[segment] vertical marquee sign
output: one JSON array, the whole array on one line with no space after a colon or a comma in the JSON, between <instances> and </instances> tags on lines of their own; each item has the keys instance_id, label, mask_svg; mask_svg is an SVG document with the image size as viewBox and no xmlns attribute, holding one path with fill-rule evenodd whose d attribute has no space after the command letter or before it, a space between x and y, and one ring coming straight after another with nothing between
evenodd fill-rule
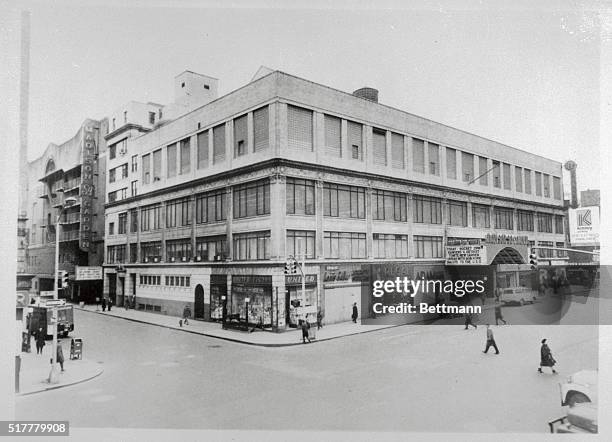
<instances>
[{"instance_id":1,"label":"vertical marquee sign","mask_svg":"<svg viewBox=\"0 0 612 442\"><path fill-rule=\"evenodd\" d=\"M84 125L83 136L82 163L80 195L81 200L80 223L80 250L88 252L91 246L92 212L92 207L94 192L94 182L93 178L94 174L95 148L95 129L90 121Z\"/></svg>"}]
</instances>

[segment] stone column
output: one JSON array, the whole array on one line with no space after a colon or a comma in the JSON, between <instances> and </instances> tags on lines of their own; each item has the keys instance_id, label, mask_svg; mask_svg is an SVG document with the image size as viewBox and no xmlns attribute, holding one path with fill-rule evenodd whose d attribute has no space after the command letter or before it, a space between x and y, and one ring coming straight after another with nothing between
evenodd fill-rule
<instances>
[{"instance_id":1,"label":"stone column","mask_svg":"<svg viewBox=\"0 0 612 442\"><path fill-rule=\"evenodd\" d=\"M316 227L316 232L315 243L316 255L315 255L317 259L324 259L324 211L323 200L324 182L321 180L317 180L315 183L315 205Z\"/></svg>"},{"instance_id":2,"label":"stone column","mask_svg":"<svg viewBox=\"0 0 612 442\"><path fill-rule=\"evenodd\" d=\"M365 202L366 224L366 257L370 260L374 258L373 249L373 229L372 206L372 190L371 183L368 182L368 186L365 192Z\"/></svg>"},{"instance_id":3,"label":"stone column","mask_svg":"<svg viewBox=\"0 0 612 442\"><path fill-rule=\"evenodd\" d=\"M227 251L226 255L229 260L234 260L233 251L232 226L233 214L233 198L232 187L228 184L226 188L226 231ZM229 287L228 292L229 294Z\"/></svg>"},{"instance_id":4,"label":"stone column","mask_svg":"<svg viewBox=\"0 0 612 442\"><path fill-rule=\"evenodd\" d=\"M286 252L285 244L286 242L285 224L286 212L286 186L285 188L286 181L285 177L280 175L275 175L270 178L270 217L271 239L271 249L270 258L273 260L280 260L285 258Z\"/></svg>"}]
</instances>

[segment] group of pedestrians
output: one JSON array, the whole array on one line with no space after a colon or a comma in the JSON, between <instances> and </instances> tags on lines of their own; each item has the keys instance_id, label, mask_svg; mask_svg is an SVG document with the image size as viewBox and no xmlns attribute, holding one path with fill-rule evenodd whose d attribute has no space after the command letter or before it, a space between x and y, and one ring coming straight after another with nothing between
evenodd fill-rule
<instances>
[{"instance_id":1,"label":"group of pedestrians","mask_svg":"<svg viewBox=\"0 0 612 442\"><path fill-rule=\"evenodd\" d=\"M554 375L558 372L553 368L556 363L551 351L547 344L547 339L542 339L540 351L540 365L538 369L538 373L543 373L542 367L550 367ZM490 324L486 324L486 340L484 352L486 355L491 347L495 350L495 354L501 354L496 343L493 331L490 326ZM498 302L495 306L495 320L497 326L501 320L505 326L509 323L504 319L502 312L501 303ZM476 329L477 327L473 320L473 316L469 313L465 315L465 331L471 326Z\"/></svg>"},{"instance_id":2,"label":"group of pedestrians","mask_svg":"<svg viewBox=\"0 0 612 442\"><path fill-rule=\"evenodd\" d=\"M104 296L101 300L101 304L102 310L104 313L108 307L108 309L109 313L110 312L113 305L113 302L111 298L104 298Z\"/></svg>"}]
</instances>

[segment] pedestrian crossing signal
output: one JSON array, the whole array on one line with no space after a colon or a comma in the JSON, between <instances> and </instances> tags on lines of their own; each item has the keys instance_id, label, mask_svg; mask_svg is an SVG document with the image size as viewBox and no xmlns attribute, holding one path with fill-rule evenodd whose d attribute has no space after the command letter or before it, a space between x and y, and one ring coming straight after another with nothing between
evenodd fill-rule
<instances>
[{"instance_id":1,"label":"pedestrian crossing signal","mask_svg":"<svg viewBox=\"0 0 612 442\"><path fill-rule=\"evenodd\" d=\"M529 263L531 267L532 270L536 270L538 266L538 256L535 248L531 248L530 250L529 259Z\"/></svg>"}]
</instances>

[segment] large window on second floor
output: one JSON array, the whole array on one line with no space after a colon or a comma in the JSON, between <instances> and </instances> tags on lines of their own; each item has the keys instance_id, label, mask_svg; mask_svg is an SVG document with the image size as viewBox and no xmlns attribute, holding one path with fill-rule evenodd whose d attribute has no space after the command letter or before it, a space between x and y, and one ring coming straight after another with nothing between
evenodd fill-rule
<instances>
[{"instance_id":1,"label":"large window on second floor","mask_svg":"<svg viewBox=\"0 0 612 442\"><path fill-rule=\"evenodd\" d=\"M260 232L238 233L233 235L233 259L238 261L243 260L265 260L270 259L270 231L262 231Z\"/></svg>"},{"instance_id":2,"label":"large window on second floor","mask_svg":"<svg viewBox=\"0 0 612 442\"><path fill-rule=\"evenodd\" d=\"M227 258L227 237L223 234L218 236L197 237L196 242L196 249L195 254L196 258L199 257L199 260L205 261L224 260Z\"/></svg>"},{"instance_id":3,"label":"large window on second floor","mask_svg":"<svg viewBox=\"0 0 612 442\"><path fill-rule=\"evenodd\" d=\"M126 244L118 245L107 246L107 264L120 263L126 263Z\"/></svg>"},{"instance_id":4,"label":"large window on second floor","mask_svg":"<svg viewBox=\"0 0 612 442\"><path fill-rule=\"evenodd\" d=\"M270 214L270 183L268 179L264 179L258 181L235 186L233 189L233 215L234 219L241 218L265 215Z\"/></svg>"},{"instance_id":5,"label":"large window on second floor","mask_svg":"<svg viewBox=\"0 0 612 442\"><path fill-rule=\"evenodd\" d=\"M180 239L176 240L170 240L166 241L166 261L173 261L171 260L179 261L184 260L190 260L192 256L192 248L191 239Z\"/></svg>"},{"instance_id":6,"label":"large window on second floor","mask_svg":"<svg viewBox=\"0 0 612 442\"><path fill-rule=\"evenodd\" d=\"M324 254L325 258L349 259L352 258L366 258L366 233L346 232L336 232L324 231Z\"/></svg>"},{"instance_id":7,"label":"large window on second floor","mask_svg":"<svg viewBox=\"0 0 612 442\"><path fill-rule=\"evenodd\" d=\"M413 202L414 206L413 215L413 221L416 223L442 224L442 200L438 198L418 195L413 195Z\"/></svg>"},{"instance_id":8,"label":"large window on second floor","mask_svg":"<svg viewBox=\"0 0 612 442\"><path fill-rule=\"evenodd\" d=\"M161 259L161 253L162 245L161 241L154 241L150 242L140 242L141 252L141 262L148 262L157 259Z\"/></svg>"},{"instance_id":9,"label":"large window on second floor","mask_svg":"<svg viewBox=\"0 0 612 442\"><path fill-rule=\"evenodd\" d=\"M534 213L529 211L519 210L517 212L517 223L518 221L517 229L520 231L534 231Z\"/></svg>"},{"instance_id":10,"label":"large window on second floor","mask_svg":"<svg viewBox=\"0 0 612 442\"><path fill-rule=\"evenodd\" d=\"M537 213L538 232L553 233L553 215L544 213Z\"/></svg>"},{"instance_id":11,"label":"large window on second floor","mask_svg":"<svg viewBox=\"0 0 612 442\"><path fill-rule=\"evenodd\" d=\"M189 199L184 198L166 202L166 228L185 226L191 225L191 205Z\"/></svg>"},{"instance_id":12,"label":"large window on second floor","mask_svg":"<svg viewBox=\"0 0 612 442\"><path fill-rule=\"evenodd\" d=\"M495 229L513 230L513 209L509 209L500 207L494 207L495 223Z\"/></svg>"},{"instance_id":13,"label":"large window on second floor","mask_svg":"<svg viewBox=\"0 0 612 442\"><path fill-rule=\"evenodd\" d=\"M416 235L413 238L416 258L443 258L443 237L435 236L428 236Z\"/></svg>"},{"instance_id":14,"label":"large window on second floor","mask_svg":"<svg viewBox=\"0 0 612 442\"><path fill-rule=\"evenodd\" d=\"M361 187L349 186L328 183L324 183L323 190L323 194L324 216L344 218L352 218L365 219L365 189Z\"/></svg>"},{"instance_id":15,"label":"large window on second floor","mask_svg":"<svg viewBox=\"0 0 612 442\"><path fill-rule=\"evenodd\" d=\"M404 258L408 257L408 239L407 235L395 234L385 234L373 233L373 253L375 258Z\"/></svg>"},{"instance_id":16,"label":"large window on second floor","mask_svg":"<svg viewBox=\"0 0 612 442\"><path fill-rule=\"evenodd\" d=\"M143 232L152 230L156 230L161 228L161 206L158 204L153 204L155 205L146 206L141 209L141 231Z\"/></svg>"},{"instance_id":17,"label":"large window on second floor","mask_svg":"<svg viewBox=\"0 0 612 442\"><path fill-rule=\"evenodd\" d=\"M315 258L315 231L287 230L286 235L286 255L295 257L297 259L301 259L301 255L304 254L307 259L311 259Z\"/></svg>"},{"instance_id":18,"label":"large window on second floor","mask_svg":"<svg viewBox=\"0 0 612 442\"><path fill-rule=\"evenodd\" d=\"M479 228L486 228L486 229L490 228L490 206L473 203L472 206L472 227Z\"/></svg>"},{"instance_id":19,"label":"large window on second floor","mask_svg":"<svg viewBox=\"0 0 612 442\"><path fill-rule=\"evenodd\" d=\"M314 181L292 178L286 178L286 214L307 215L315 215L315 205L314 201L315 191L315 186Z\"/></svg>"},{"instance_id":20,"label":"large window on second floor","mask_svg":"<svg viewBox=\"0 0 612 442\"><path fill-rule=\"evenodd\" d=\"M468 223L467 216L467 203L465 202L448 200L448 224L453 226L457 226L466 227Z\"/></svg>"},{"instance_id":21,"label":"large window on second floor","mask_svg":"<svg viewBox=\"0 0 612 442\"><path fill-rule=\"evenodd\" d=\"M406 194L402 193L379 190L373 190L372 195L372 216L374 220L396 221L407 222L407 205Z\"/></svg>"},{"instance_id":22,"label":"large window on second floor","mask_svg":"<svg viewBox=\"0 0 612 442\"><path fill-rule=\"evenodd\" d=\"M225 189L218 190L209 192L202 194L196 196L196 223L199 224L211 223L223 221L226 219L226 210L225 206L226 202L226 193Z\"/></svg>"}]
</instances>

